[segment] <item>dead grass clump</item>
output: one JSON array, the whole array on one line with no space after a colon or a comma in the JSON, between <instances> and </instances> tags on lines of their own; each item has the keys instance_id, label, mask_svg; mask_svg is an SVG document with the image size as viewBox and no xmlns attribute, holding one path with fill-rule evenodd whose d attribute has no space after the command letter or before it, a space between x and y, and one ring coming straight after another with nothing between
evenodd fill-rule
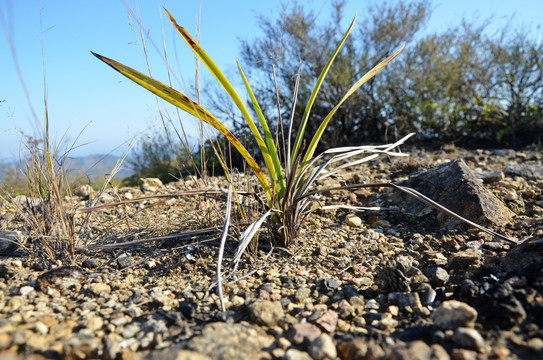
<instances>
[{"instance_id":1,"label":"dead grass clump","mask_svg":"<svg viewBox=\"0 0 543 360\"><path fill-rule=\"evenodd\" d=\"M77 236L75 229L74 216L71 212L71 208L68 200L71 196L71 188L65 168L64 163L66 159L66 154L59 156L56 150L52 150L46 139L44 141L27 138L24 144L26 150L21 171L26 183L26 197L19 197L17 202L8 192L3 196L9 199L19 215L30 228L30 237L35 239L38 253L44 252L51 261L67 258L73 261L75 258L75 243Z\"/></svg>"}]
</instances>

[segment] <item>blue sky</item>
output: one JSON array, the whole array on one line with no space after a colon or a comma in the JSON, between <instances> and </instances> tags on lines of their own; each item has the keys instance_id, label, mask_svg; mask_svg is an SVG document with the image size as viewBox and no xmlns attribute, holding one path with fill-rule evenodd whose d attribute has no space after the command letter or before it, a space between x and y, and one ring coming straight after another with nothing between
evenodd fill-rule
<instances>
[{"instance_id":1,"label":"blue sky","mask_svg":"<svg viewBox=\"0 0 543 360\"><path fill-rule=\"evenodd\" d=\"M51 133L59 140L63 137L73 141L79 136L76 144L81 145L71 153L75 156L113 151L119 155L126 147L126 142L150 126L159 126L157 101L154 96L115 72L92 56L90 50L142 71L147 69L134 29L134 25L122 0L68 1L55 0L0 0L2 33L0 37L0 102L0 140L0 160L18 158L20 146L20 132L33 136L37 130L12 58L6 30L15 46L19 66L25 79L32 103L40 120L44 117L43 96L42 37L46 64L47 88ZM201 44L222 69L231 70L239 53L239 38L251 39L260 34L255 14L278 15L281 6L279 1L247 0L202 0L200 32ZM140 0L139 5L133 0L126 0L126 4L135 12L139 12L143 26L149 31L150 38L162 49L162 20L169 57L182 90L194 82L194 58L161 12L161 6L165 6L182 26L195 36L200 0ZM505 24L514 12L514 24L529 25L534 29L543 22L538 18L543 12L543 1L537 0L433 0L434 9L427 31L443 31L448 25L459 23L463 17L472 20L494 16L497 24ZM167 82L164 62L149 42L150 65L155 78ZM305 4L312 7L321 19L325 19L330 10L330 0L305 0ZM351 0L346 7L346 18L363 13L369 0ZM183 116L191 136L195 136L195 120Z\"/></svg>"}]
</instances>

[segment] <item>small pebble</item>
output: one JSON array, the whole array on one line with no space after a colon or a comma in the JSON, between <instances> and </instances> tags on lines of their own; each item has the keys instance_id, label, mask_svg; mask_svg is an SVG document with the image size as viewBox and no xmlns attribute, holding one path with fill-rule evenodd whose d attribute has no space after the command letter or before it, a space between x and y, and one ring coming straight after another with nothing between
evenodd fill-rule
<instances>
[{"instance_id":1,"label":"small pebble","mask_svg":"<svg viewBox=\"0 0 543 360\"><path fill-rule=\"evenodd\" d=\"M311 292L309 288L303 287L298 289L297 289L294 295L294 299L296 303L302 303L309 297Z\"/></svg>"},{"instance_id":2,"label":"small pebble","mask_svg":"<svg viewBox=\"0 0 543 360\"><path fill-rule=\"evenodd\" d=\"M91 292L95 295L98 296L100 296L111 293L111 289L110 285L102 283L94 283L90 285Z\"/></svg>"},{"instance_id":3,"label":"small pebble","mask_svg":"<svg viewBox=\"0 0 543 360\"><path fill-rule=\"evenodd\" d=\"M36 292L35 291L34 287L30 286L23 286L19 289L19 293L24 296L27 296L34 292Z\"/></svg>"},{"instance_id":4,"label":"small pebble","mask_svg":"<svg viewBox=\"0 0 543 360\"><path fill-rule=\"evenodd\" d=\"M138 323L131 323L127 325L126 325L123 330L121 334L124 338L131 338L135 336L141 329Z\"/></svg>"},{"instance_id":5,"label":"small pebble","mask_svg":"<svg viewBox=\"0 0 543 360\"><path fill-rule=\"evenodd\" d=\"M362 226L362 222L361 218L355 215L351 214L350 214L346 216L345 222L346 224L351 227L360 227Z\"/></svg>"},{"instance_id":6,"label":"small pebble","mask_svg":"<svg viewBox=\"0 0 543 360\"><path fill-rule=\"evenodd\" d=\"M306 352L296 349L292 348L287 350L283 358L285 360L312 360L311 356Z\"/></svg>"},{"instance_id":7,"label":"small pebble","mask_svg":"<svg viewBox=\"0 0 543 360\"><path fill-rule=\"evenodd\" d=\"M132 263L129 255L125 253L124 253L117 258L117 263L120 269L123 269L129 267L131 264Z\"/></svg>"},{"instance_id":8,"label":"small pebble","mask_svg":"<svg viewBox=\"0 0 543 360\"><path fill-rule=\"evenodd\" d=\"M98 267L99 265L98 261L95 259L86 259L82 262L81 266L84 268L90 269L94 269Z\"/></svg>"},{"instance_id":9,"label":"small pebble","mask_svg":"<svg viewBox=\"0 0 543 360\"><path fill-rule=\"evenodd\" d=\"M445 285L449 279L449 275L446 270L440 267L436 267L431 276L431 284L435 287L441 287Z\"/></svg>"},{"instance_id":10,"label":"small pebble","mask_svg":"<svg viewBox=\"0 0 543 360\"><path fill-rule=\"evenodd\" d=\"M339 288L340 285L338 281L332 278L327 278L322 281L323 288L327 291L335 290L335 289Z\"/></svg>"},{"instance_id":11,"label":"small pebble","mask_svg":"<svg viewBox=\"0 0 543 360\"><path fill-rule=\"evenodd\" d=\"M319 335L316 339L312 341L308 347L307 351L312 358L317 360L326 359L335 359L337 354L335 345L331 337L324 333Z\"/></svg>"},{"instance_id":12,"label":"small pebble","mask_svg":"<svg viewBox=\"0 0 543 360\"><path fill-rule=\"evenodd\" d=\"M287 339L292 343L296 345L306 344L310 343L319 336L322 332L318 327L313 324L309 323L294 323L289 329L286 334Z\"/></svg>"},{"instance_id":13,"label":"small pebble","mask_svg":"<svg viewBox=\"0 0 543 360\"><path fill-rule=\"evenodd\" d=\"M366 309L371 310L379 310L380 306L380 304L374 299L369 299L366 303L365 305Z\"/></svg>"},{"instance_id":14,"label":"small pebble","mask_svg":"<svg viewBox=\"0 0 543 360\"><path fill-rule=\"evenodd\" d=\"M452 336L452 342L456 345L465 349L479 351L485 347L486 343L484 339L475 329L469 328L461 328L456 329Z\"/></svg>"},{"instance_id":15,"label":"small pebble","mask_svg":"<svg viewBox=\"0 0 543 360\"><path fill-rule=\"evenodd\" d=\"M527 341L526 345L531 351L535 353L542 354L543 356L543 339L535 337L536 338L531 338L531 339Z\"/></svg>"},{"instance_id":16,"label":"small pebble","mask_svg":"<svg viewBox=\"0 0 543 360\"><path fill-rule=\"evenodd\" d=\"M270 327L275 326L279 320L283 317L283 310L280 302L275 301L263 300L257 300L248 305L249 313L252 319L258 324Z\"/></svg>"},{"instance_id":17,"label":"small pebble","mask_svg":"<svg viewBox=\"0 0 543 360\"><path fill-rule=\"evenodd\" d=\"M460 327L472 327L477 317L477 311L467 304L456 300L449 300L442 303L435 311L432 315L432 320L436 326L446 329L454 329Z\"/></svg>"},{"instance_id":18,"label":"small pebble","mask_svg":"<svg viewBox=\"0 0 543 360\"><path fill-rule=\"evenodd\" d=\"M328 310L327 312L318 319L317 319L315 323L321 327L321 328L330 333L332 333L335 329L337 325L338 321L338 313L332 310Z\"/></svg>"}]
</instances>

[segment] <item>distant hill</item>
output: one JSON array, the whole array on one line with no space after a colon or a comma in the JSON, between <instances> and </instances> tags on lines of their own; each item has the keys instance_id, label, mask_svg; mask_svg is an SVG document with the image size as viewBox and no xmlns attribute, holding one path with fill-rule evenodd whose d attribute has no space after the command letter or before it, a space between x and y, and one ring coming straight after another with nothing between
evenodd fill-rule
<instances>
[{"instance_id":1,"label":"distant hill","mask_svg":"<svg viewBox=\"0 0 543 360\"><path fill-rule=\"evenodd\" d=\"M106 155L95 154L82 157L69 157L66 161L67 168L69 172L77 171L81 171L91 177L99 175L109 174L114 168L116 163L119 159L119 157L112 155ZM133 170L126 160L122 165L120 171L117 173L116 178L121 179L132 174Z\"/></svg>"},{"instance_id":2,"label":"distant hill","mask_svg":"<svg viewBox=\"0 0 543 360\"><path fill-rule=\"evenodd\" d=\"M68 157L65 164L68 173L77 176L85 174L91 179L100 176L111 173L114 168L116 163L119 159L119 157L112 155L107 155L93 154L88 156L78 157ZM117 179L122 179L132 174L133 170L126 160L122 165L120 170L115 177ZM4 163L0 168L0 179L3 179L6 173L9 168L22 168L21 163L13 161L13 162Z\"/></svg>"}]
</instances>

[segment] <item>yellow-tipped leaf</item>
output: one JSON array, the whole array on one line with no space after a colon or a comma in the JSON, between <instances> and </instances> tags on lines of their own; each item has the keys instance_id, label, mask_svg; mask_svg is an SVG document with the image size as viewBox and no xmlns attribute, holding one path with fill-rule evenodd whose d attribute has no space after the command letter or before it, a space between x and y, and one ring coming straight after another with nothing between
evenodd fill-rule
<instances>
[{"instance_id":1,"label":"yellow-tipped leaf","mask_svg":"<svg viewBox=\"0 0 543 360\"><path fill-rule=\"evenodd\" d=\"M275 171L274 166L268 149L261 135L241 99L231 84L219 68L198 43L182 26L178 25L176 21L170 13L164 8L164 10L170 21L177 31L182 37L190 48L208 69L221 85L240 110L250 128L262 154L267 168L272 176Z\"/></svg>"},{"instance_id":2,"label":"yellow-tipped leaf","mask_svg":"<svg viewBox=\"0 0 543 360\"><path fill-rule=\"evenodd\" d=\"M183 94L168 86L116 61L92 52L92 54L126 77L163 99L177 107L198 118L212 126L225 136L230 143L235 147L247 162L255 174L263 188L269 201L271 198L271 190L269 184L255 160L234 135L218 120L204 108Z\"/></svg>"}]
</instances>

